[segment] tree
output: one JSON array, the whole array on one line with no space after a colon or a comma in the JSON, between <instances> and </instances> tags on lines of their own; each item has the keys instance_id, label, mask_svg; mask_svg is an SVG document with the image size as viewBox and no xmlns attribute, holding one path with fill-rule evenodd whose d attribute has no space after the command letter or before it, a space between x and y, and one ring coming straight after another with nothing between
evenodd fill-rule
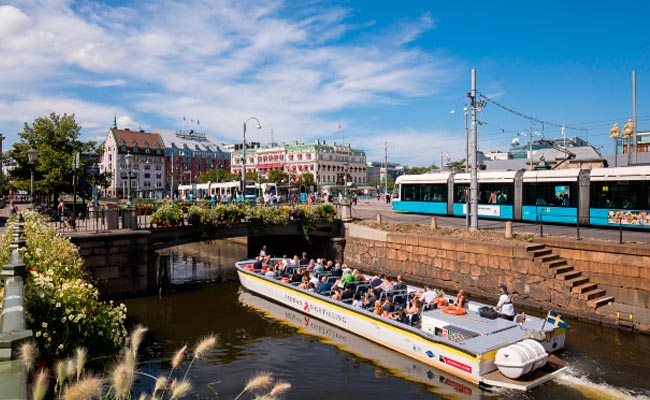
<instances>
[{"instance_id":1,"label":"tree","mask_svg":"<svg viewBox=\"0 0 650 400\"><path fill-rule=\"evenodd\" d=\"M231 173L225 169L217 169L215 170L207 171L198 176L198 183L219 182L226 182L239 180L240 176L236 174Z\"/></svg>"},{"instance_id":2,"label":"tree","mask_svg":"<svg viewBox=\"0 0 650 400\"><path fill-rule=\"evenodd\" d=\"M288 174L277 169L272 169L268 174L268 181L271 182L275 183L279 186L282 182L283 181L288 182Z\"/></svg>"},{"instance_id":3,"label":"tree","mask_svg":"<svg viewBox=\"0 0 650 400\"><path fill-rule=\"evenodd\" d=\"M464 169L465 163L465 159L462 159L462 160L450 162L448 163L449 167L456 169Z\"/></svg>"},{"instance_id":4,"label":"tree","mask_svg":"<svg viewBox=\"0 0 650 400\"><path fill-rule=\"evenodd\" d=\"M79 140L81 127L76 123L74 114L60 116L53 112L47 117L40 117L34 120L31 127L26 121L22 132L18 133L20 141L13 144L12 149L7 153L16 161L17 167L10 173L14 180L24 179L29 181L32 166L28 163L27 150L33 146L38 152L38 159L34 165L35 183L35 190L47 193L51 200L57 197L59 193L66 192L72 193L73 177L72 160L74 152L87 153L96 152L96 142L83 142Z\"/></svg>"},{"instance_id":5,"label":"tree","mask_svg":"<svg viewBox=\"0 0 650 400\"><path fill-rule=\"evenodd\" d=\"M315 186L316 184L314 177L314 175L310 173L303 173L302 176L302 182L308 189L310 185L311 185Z\"/></svg>"},{"instance_id":6,"label":"tree","mask_svg":"<svg viewBox=\"0 0 650 400\"><path fill-rule=\"evenodd\" d=\"M434 169L438 169L438 167L434 165L433 165L429 167L415 167L411 168L407 171L405 173L409 175L418 175L427 173Z\"/></svg>"}]
</instances>

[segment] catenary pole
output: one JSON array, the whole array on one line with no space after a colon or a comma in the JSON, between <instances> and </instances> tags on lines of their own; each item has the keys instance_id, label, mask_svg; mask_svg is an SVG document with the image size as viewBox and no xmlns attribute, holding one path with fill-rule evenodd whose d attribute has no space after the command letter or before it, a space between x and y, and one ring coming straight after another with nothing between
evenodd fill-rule
<instances>
[{"instance_id":1,"label":"catenary pole","mask_svg":"<svg viewBox=\"0 0 650 400\"><path fill-rule=\"evenodd\" d=\"M477 141L476 100L476 69L471 69L471 91L470 95L471 99L471 128L472 132L471 161L470 204L470 230L474 231L478 229L478 194L477 153L478 145Z\"/></svg>"}]
</instances>

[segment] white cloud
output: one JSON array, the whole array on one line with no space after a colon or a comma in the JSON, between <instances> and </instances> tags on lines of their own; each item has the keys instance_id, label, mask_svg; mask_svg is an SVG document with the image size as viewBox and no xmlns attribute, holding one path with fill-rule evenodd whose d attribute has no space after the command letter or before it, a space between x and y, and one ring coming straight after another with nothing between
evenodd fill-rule
<instances>
[{"instance_id":1,"label":"white cloud","mask_svg":"<svg viewBox=\"0 0 650 400\"><path fill-rule=\"evenodd\" d=\"M0 33L4 33L0 48L0 122L30 121L50 111L75 113L91 135L100 134L111 125L113 112L118 113L120 127L152 127L178 129L182 116L201 118L201 127L223 140L240 141L241 121L252 115L259 117L265 127L274 129L279 139L309 141L325 136L336 123L331 116L339 111L401 103L438 92L455 72L449 56L421 51L412 44L422 33L435 27L435 21L428 13L413 21L400 21L396 26L381 29L395 33L389 40L367 32L376 28L375 20L352 25L348 21L353 10L342 7L268 1L221 1L195 0L186 2L165 1L142 5L138 2L116 8L102 3L32 2L17 6L0 6ZM411 137L425 139L426 133L415 133ZM387 134L372 132L373 139ZM171 126L156 126L161 121Z\"/></svg>"}]
</instances>

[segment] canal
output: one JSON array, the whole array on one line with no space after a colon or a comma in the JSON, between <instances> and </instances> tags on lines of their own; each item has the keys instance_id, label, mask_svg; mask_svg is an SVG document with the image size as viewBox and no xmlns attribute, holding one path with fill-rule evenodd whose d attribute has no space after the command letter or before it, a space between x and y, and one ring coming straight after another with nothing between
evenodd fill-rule
<instances>
[{"instance_id":1,"label":"canal","mask_svg":"<svg viewBox=\"0 0 650 400\"><path fill-rule=\"evenodd\" d=\"M570 372L563 377L526 393L507 391L488 391L383 348L354 335L243 291L236 280L233 264L245 254L245 246L235 241L216 241L180 247L167 251L171 261L168 273L171 283L161 295L126 300L130 322L146 325L150 329L141 352L142 370L155 375L168 374L173 353L185 344L192 344L209 334L218 335L218 346L204 358L195 363L188 375L194 386L192 398L214 398L208 385L214 388L221 399L233 399L245 385L248 379L258 371L269 371L277 379L290 382L293 388L283 397L289 399L437 399L601 399L650 398L650 338L571 320L566 349L560 354L570 365ZM153 386L143 377L137 387L143 390Z\"/></svg>"}]
</instances>

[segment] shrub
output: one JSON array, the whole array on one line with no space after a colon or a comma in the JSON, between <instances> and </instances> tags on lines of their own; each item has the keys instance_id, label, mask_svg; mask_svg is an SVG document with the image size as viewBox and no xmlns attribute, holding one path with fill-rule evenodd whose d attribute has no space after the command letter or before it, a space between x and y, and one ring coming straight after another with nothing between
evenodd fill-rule
<instances>
[{"instance_id":1,"label":"shrub","mask_svg":"<svg viewBox=\"0 0 650 400\"><path fill-rule=\"evenodd\" d=\"M180 224L183 220L183 211L181 207L177 204L173 202L168 202L159 207L151 216L151 222L159 226L175 226Z\"/></svg>"},{"instance_id":2,"label":"shrub","mask_svg":"<svg viewBox=\"0 0 650 400\"><path fill-rule=\"evenodd\" d=\"M112 303L100 302L98 289L87 281L82 269L83 261L79 255L78 250L68 239L59 235L54 227L45 225L37 213L23 210L26 246L24 253L24 262L29 272L25 284L25 298L26 316L28 327L33 330L40 353L47 359L70 354L77 347L87 347L92 354L111 354L117 352L121 347L126 334L124 323L126 316L126 307L122 304L116 306ZM9 261L9 252L8 245L15 227L15 221L7 225L0 252L0 262L5 263Z\"/></svg>"}]
</instances>

